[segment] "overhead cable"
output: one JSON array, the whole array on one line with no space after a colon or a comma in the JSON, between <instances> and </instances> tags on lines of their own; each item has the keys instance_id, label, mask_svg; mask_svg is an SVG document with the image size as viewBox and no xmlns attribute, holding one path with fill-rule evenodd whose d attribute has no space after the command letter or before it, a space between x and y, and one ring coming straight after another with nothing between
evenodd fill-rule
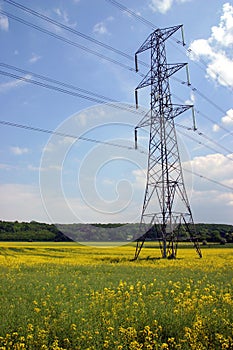
<instances>
[{"instance_id":1,"label":"overhead cable","mask_svg":"<svg viewBox=\"0 0 233 350\"><path fill-rule=\"evenodd\" d=\"M102 104L102 103L106 103L110 106L119 109L123 110L128 111L134 114L139 114L141 115L145 113L135 110L133 106L127 105L119 104L119 101L113 100L107 97L76 87L72 85L61 82L29 71L18 68L14 66L3 63L0 63L0 67L2 67L15 70L20 72L26 74L26 76L20 76L7 72L0 70L0 74L14 78L25 82L30 83L59 92L67 94ZM31 79L28 75L32 75L40 79L58 84L59 85L83 92L87 94L93 95L94 97L77 93L72 91L48 84ZM221 148L230 153L231 151L227 148L213 140L197 129L195 132L200 136L206 139ZM193 130L192 128L176 123L177 126L182 127L188 130ZM203 145L213 151L217 151L204 143ZM102 98L100 99L96 97Z\"/></svg>"},{"instance_id":2,"label":"overhead cable","mask_svg":"<svg viewBox=\"0 0 233 350\"><path fill-rule=\"evenodd\" d=\"M154 25L154 24L143 17L144 16L139 15L122 4L115 0L105 0L121 10L121 11L129 13L129 14L142 23L151 28L154 30L158 29L158 27ZM186 45L184 45L182 41L176 39L171 37L172 38L169 39L174 41L178 44L182 45L188 54L188 56L192 53L197 56L193 49L189 48L187 50ZM233 88L219 73L218 75L221 79L231 91ZM206 68L208 65L206 61L201 58L200 61ZM210 69L209 67L209 70L215 73L215 72L212 68ZM196 61L195 64L199 65Z\"/></svg>"},{"instance_id":3,"label":"overhead cable","mask_svg":"<svg viewBox=\"0 0 233 350\"><path fill-rule=\"evenodd\" d=\"M71 32L96 44L112 51L122 56L127 58L132 61L135 58L122 51L104 43L74 29L59 22L32 9L22 5L14 1L10 0L4 0L4 1L25 11L38 17L59 27ZM84 46L74 42L43 28L26 21L21 18L0 10L0 14L1 13L8 16L13 19L42 32L65 42L108 61L128 70L135 72L135 69L116 60L108 57ZM198 94L208 102L225 114L225 111L191 84L178 79L178 78L172 76L171 78L179 82L183 85L187 85L192 91ZM137 19L141 18L141 16L128 9L128 11L126 11L126 7L118 3L114 0L106 0L116 5L116 4L120 5L118 7L124 10L132 15L134 14ZM149 65L142 61L138 61L143 65L149 67ZM144 74L137 72L140 76L144 77ZM143 22L151 23L144 19ZM176 42L179 43L179 41Z\"/></svg>"},{"instance_id":4,"label":"overhead cable","mask_svg":"<svg viewBox=\"0 0 233 350\"><path fill-rule=\"evenodd\" d=\"M27 76L21 76L8 72L0 70L0 74L6 76L19 80L24 82L29 83L58 92L64 93L72 96L77 97L101 104L105 103L109 106L118 109L127 111L134 114L142 116L145 113L142 111L136 111L134 107L130 105L117 103L115 101L111 102L109 102L110 99L106 101L107 100L97 98L97 97L85 95L79 93L75 91L65 89L58 86L53 85L41 82L42 81L34 80Z\"/></svg>"},{"instance_id":5,"label":"overhead cable","mask_svg":"<svg viewBox=\"0 0 233 350\"><path fill-rule=\"evenodd\" d=\"M87 52L95 55L102 59L106 60L130 71L136 71L131 67L127 65L116 60L106 56L98 52L88 48L63 36L54 33L37 25L34 24L14 15L2 10L0 10L0 14L1 14L21 23L27 26L37 30L43 33L55 38L68 44L81 49Z\"/></svg>"},{"instance_id":6,"label":"overhead cable","mask_svg":"<svg viewBox=\"0 0 233 350\"><path fill-rule=\"evenodd\" d=\"M55 20L19 3L12 0L3 0L7 3L21 9L22 10L59 27L83 38L109 50L122 56L134 62L134 57L122 51L100 41L94 38L72 28L60 22ZM135 17L138 20L145 24L153 27L154 30L158 28L152 24L154 23L148 21L140 15L129 9L123 5L114 0L105 0L111 3L115 6ZM226 112L222 109L215 103L207 97L191 84L187 84L188 83L182 81L175 77L171 78L178 81L182 84L186 84L193 92L195 92L223 113ZM123 67L121 62L114 60L113 64L114 63L119 65ZM144 62L139 60L140 64L149 67L149 65ZM127 65L127 69L132 71L136 71L128 66ZM109 57L103 55L105 59L109 61ZM91 54L96 54L96 51L91 50ZM176 43L180 44L180 41L175 39ZM81 49L89 49L82 46ZM171 39L175 40L173 37ZM140 72L139 75L144 76L140 74Z\"/></svg>"},{"instance_id":7,"label":"overhead cable","mask_svg":"<svg viewBox=\"0 0 233 350\"><path fill-rule=\"evenodd\" d=\"M15 123L8 121L0 120L0 124L13 127L24 129L31 131L41 132L44 133L48 134L52 134L63 137L68 137L77 140L81 140L90 142L103 144L109 146L110 146L127 149L128 150L135 150L135 148L133 147L122 145L116 144L111 142L98 140L86 137L81 136L77 136L65 133L63 133L46 129ZM189 170L187 169L183 169L187 172L189 172L198 177L202 178L206 180L214 183L229 190L233 191L233 188L229 186L215 180L209 178L205 176ZM148 154L149 153L142 150L138 152L148 155Z\"/></svg>"},{"instance_id":8,"label":"overhead cable","mask_svg":"<svg viewBox=\"0 0 233 350\"><path fill-rule=\"evenodd\" d=\"M135 148L133 147L117 144L111 142L98 140L96 139L86 137L82 136L76 136L71 134L59 132L60 131L54 131L47 129L36 127L31 126L23 124L15 123L9 121L1 120L0 119L0 124L7 126L9 126L23 129L31 131L34 131L48 134L57 135L57 136L70 138L76 140L81 140L94 143L121 148L129 150L135 150ZM142 153L146 154L147 153L141 150L140 153Z\"/></svg>"}]
</instances>

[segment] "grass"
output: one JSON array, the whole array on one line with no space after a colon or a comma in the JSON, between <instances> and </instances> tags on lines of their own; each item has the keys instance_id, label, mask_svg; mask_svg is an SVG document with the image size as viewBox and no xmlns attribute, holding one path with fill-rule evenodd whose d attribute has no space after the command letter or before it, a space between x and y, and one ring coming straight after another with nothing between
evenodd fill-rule
<instances>
[{"instance_id":1,"label":"grass","mask_svg":"<svg viewBox=\"0 0 233 350\"><path fill-rule=\"evenodd\" d=\"M194 249L180 248L177 260L168 260L160 259L160 250L148 243L142 251L138 261L131 261L134 255L134 244L111 248L91 247L70 243L31 243L0 243L0 296L1 300L0 319L0 349L28 349L32 350L47 349L66 350L81 349L186 349L233 349L232 337L233 321L232 282L233 276L232 272L233 248L203 248L203 259L198 258Z\"/></svg>"}]
</instances>

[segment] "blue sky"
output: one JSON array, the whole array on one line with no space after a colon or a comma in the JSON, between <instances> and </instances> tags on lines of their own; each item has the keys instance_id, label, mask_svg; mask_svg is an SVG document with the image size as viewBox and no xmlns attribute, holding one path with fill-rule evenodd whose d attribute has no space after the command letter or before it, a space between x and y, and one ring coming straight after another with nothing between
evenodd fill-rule
<instances>
[{"instance_id":1,"label":"blue sky","mask_svg":"<svg viewBox=\"0 0 233 350\"><path fill-rule=\"evenodd\" d=\"M44 88L0 74L0 92L1 120L116 144L124 147L119 147L54 135L4 125L0 126L0 192L1 200L0 211L2 220L39 221L67 223L72 222L139 222L143 202L147 161L146 156L148 135L145 129L139 131L139 150L134 152L134 127L141 119L140 115L125 110L124 103L134 106L134 90L143 78L132 70L135 63L131 60L25 12L5 1L0 1L0 10L10 14L0 14L0 26L1 64L6 64L99 94L119 102L115 106L110 106ZM233 195L233 143L232 139L233 125L233 100L232 96L233 80L233 2L214 0L118 0L121 4L160 28L183 24L186 44L185 49L175 41L182 39L179 32L174 35L175 40L167 40L167 55L169 63L188 62L191 84L190 88L181 83L186 79L185 71L180 71L176 76L179 80L170 79L173 103L193 103L196 110L196 119L198 130L194 132L177 126L177 133L187 190L195 222L232 223ZM33 1L19 0L21 4L133 57L135 53L153 29L106 0L67 0ZM41 32L12 19L11 15L16 16L56 35L85 47L85 50ZM140 112L145 113L149 108L149 90L139 92ZM191 112L187 112L177 118L176 122L187 127L192 126ZM39 80L30 73L20 73L1 65L0 71L16 74L28 79ZM147 68L139 64L140 73L146 74ZM144 54L140 58L149 64L149 56ZM104 59L101 55L117 61L120 65Z\"/></svg>"}]
</instances>

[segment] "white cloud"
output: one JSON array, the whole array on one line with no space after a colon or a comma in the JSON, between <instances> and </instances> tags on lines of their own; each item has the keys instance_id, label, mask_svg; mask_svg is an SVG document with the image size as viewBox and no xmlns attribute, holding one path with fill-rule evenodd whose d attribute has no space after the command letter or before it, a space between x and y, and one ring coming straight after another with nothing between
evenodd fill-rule
<instances>
[{"instance_id":1,"label":"white cloud","mask_svg":"<svg viewBox=\"0 0 233 350\"><path fill-rule=\"evenodd\" d=\"M217 132L221 129L220 128L218 124L214 124L212 128L213 132Z\"/></svg>"},{"instance_id":2,"label":"white cloud","mask_svg":"<svg viewBox=\"0 0 233 350\"><path fill-rule=\"evenodd\" d=\"M130 18L134 17L133 16L131 13L125 10L122 11L124 15ZM141 16L141 13L139 11L135 11L136 14L136 15ZM132 10L133 11L134 13L134 10Z\"/></svg>"},{"instance_id":3,"label":"white cloud","mask_svg":"<svg viewBox=\"0 0 233 350\"><path fill-rule=\"evenodd\" d=\"M66 11L59 8L55 8L54 11L55 13L64 24L70 27L75 28L77 24L76 22L72 23L72 21L71 23L69 17Z\"/></svg>"},{"instance_id":4,"label":"white cloud","mask_svg":"<svg viewBox=\"0 0 233 350\"><path fill-rule=\"evenodd\" d=\"M32 55L30 59L29 58L29 63L33 64L34 63L38 62L37 61L41 59L41 56L38 55L34 53L32 53Z\"/></svg>"},{"instance_id":5,"label":"white cloud","mask_svg":"<svg viewBox=\"0 0 233 350\"><path fill-rule=\"evenodd\" d=\"M233 86L233 57L232 53L233 37L233 6L228 3L225 3L222 9L223 13L220 19L218 26L213 26L211 29L211 36L206 39L199 39L192 42L189 49L190 53L190 58L194 60L205 59L208 61L206 72L208 77L217 82L221 85L228 86Z\"/></svg>"},{"instance_id":6,"label":"white cloud","mask_svg":"<svg viewBox=\"0 0 233 350\"><path fill-rule=\"evenodd\" d=\"M21 155L29 153L29 149L27 148L23 148L16 146L14 146L10 148L11 152L15 155Z\"/></svg>"},{"instance_id":7,"label":"white cloud","mask_svg":"<svg viewBox=\"0 0 233 350\"><path fill-rule=\"evenodd\" d=\"M4 31L8 31L9 27L9 23L8 18L7 16L3 15L0 14L0 29Z\"/></svg>"},{"instance_id":8,"label":"white cloud","mask_svg":"<svg viewBox=\"0 0 233 350\"><path fill-rule=\"evenodd\" d=\"M226 186L232 186L233 170L233 154L229 154L226 156L217 152L216 154L210 154L203 156L196 157L191 161L191 165L195 173L199 174L204 177L196 178L196 190L205 192L212 190L216 190L222 193L225 191L224 187L214 182L215 181ZM210 179L214 181L205 180L205 177Z\"/></svg>"},{"instance_id":9,"label":"white cloud","mask_svg":"<svg viewBox=\"0 0 233 350\"><path fill-rule=\"evenodd\" d=\"M151 0L150 4L149 5L150 9L154 12L159 12L163 14L164 14L169 11L174 3L182 4L191 0Z\"/></svg>"},{"instance_id":10,"label":"white cloud","mask_svg":"<svg viewBox=\"0 0 233 350\"><path fill-rule=\"evenodd\" d=\"M197 39L199 40L195 40L190 46L191 51L190 54L190 58L194 60L198 60L201 55L206 56L211 58L213 55L213 51L208 40L202 39Z\"/></svg>"},{"instance_id":11,"label":"white cloud","mask_svg":"<svg viewBox=\"0 0 233 350\"><path fill-rule=\"evenodd\" d=\"M221 118L221 124L226 127L228 127L233 126L233 109L231 109L226 112L226 115ZM219 131L221 126L218 124L214 124L212 128L212 129L214 132L218 132Z\"/></svg>"},{"instance_id":12,"label":"white cloud","mask_svg":"<svg viewBox=\"0 0 233 350\"><path fill-rule=\"evenodd\" d=\"M149 5L153 12L159 12L163 14L164 14L172 7L173 1L174 0L151 0L151 3Z\"/></svg>"},{"instance_id":13,"label":"white cloud","mask_svg":"<svg viewBox=\"0 0 233 350\"><path fill-rule=\"evenodd\" d=\"M106 25L105 26L104 22L100 22L96 24L95 25L93 29L93 31L94 33L104 35L102 34L107 34L108 32Z\"/></svg>"},{"instance_id":14,"label":"white cloud","mask_svg":"<svg viewBox=\"0 0 233 350\"><path fill-rule=\"evenodd\" d=\"M229 109L224 117L223 116L221 120L223 124L228 126L233 125L233 109L230 109L230 111Z\"/></svg>"},{"instance_id":15,"label":"white cloud","mask_svg":"<svg viewBox=\"0 0 233 350\"><path fill-rule=\"evenodd\" d=\"M106 22L110 22L114 21L114 17L112 16L110 16L108 17L104 20L100 22L95 24L93 28L93 33L102 35L106 34L110 34L107 28Z\"/></svg>"},{"instance_id":16,"label":"white cloud","mask_svg":"<svg viewBox=\"0 0 233 350\"><path fill-rule=\"evenodd\" d=\"M12 88L18 87L18 86L22 85L23 82L21 81L14 80L10 81L6 83L1 83L0 86L0 92L4 92L11 89Z\"/></svg>"},{"instance_id":17,"label":"white cloud","mask_svg":"<svg viewBox=\"0 0 233 350\"><path fill-rule=\"evenodd\" d=\"M146 179L147 169L136 169L135 171L134 169L132 173L135 179L134 186L143 190L145 189L146 183Z\"/></svg>"},{"instance_id":18,"label":"white cloud","mask_svg":"<svg viewBox=\"0 0 233 350\"><path fill-rule=\"evenodd\" d=\"M23 79L29 79L32 77L29 75L25 75L22 80L12 80L8 82L4 83L1 83L0 86L0 93L2 92L6 92L17 87L21 86L25 84L25 80L24 82Z\"/></svg>"},{"instance_id":19,"label":"white cloud","mask_svg":"<svg viewBox=\"0 0 233 350\"><path fill-rule=\"evenodd\" d=\"M33 220L45 222L48 222L48 218L43 207L40 195L38 188L30 185L16 184L0 184L0 190L1 204L0 202L1 219L4 220L15 221L13 220L24 221L29 221Z\"/></svg>"},{"instance_id":20,"label":"white cloud","mask_svg":"<svg viewBox=\"0 0 233 350\"><path fill-rule=\"evenodd\" d=\"M221 154L210 154L205 156L195 157L191 162L194 173L202 175L200 176L194 176L194 188L192 192L192 196L190 202L195 215L196 220L200 222L215 222L228 223L232 222L232 215L233 193L231 190L220 185L221 184L225 186L233 187L233 168L232 164L233 158L233 154L229 154L227 158ZM211 181L207 180L206 178L213 180Z\"/></svg>"},{"instance_id":21,"label":"white cloud","mask_svg":"<svg viewBox=\"0 0 233 350\"><path fill-rule=\"evenodd\" d=\"M231 58L226 56L228 55L227 54L222 52L223 53L217 53L212 56L211 61L208 65L206 71L208 76L219 83L221 85L226 86L228 85L233 86L233 62Z\"/></svg>"},{"instance_id":22,"label":"white cloud","mask_svg":"<svg viewBox=\"0 0 233 350\"><path fill-rule=\"evenodd\" d=\"M212 38L222 45L228 47L228 46L233 44L233 9L232 5L229 4L231 3L225 3L223 6L223 15L221 16L219 26L213 26L212 29Z\"/></svg>"},{"instance_id":23,"label":"white cloud","mask_svg":"<svg viewBox=\"0 0 233 350\"><path fill-rule=\"evenodd\" d=\"M195 102L195 96L193 92L191 90L190 97L189 99L185 101L185 104L189 105L193 105Z\"/></svg>"}]
</instances>

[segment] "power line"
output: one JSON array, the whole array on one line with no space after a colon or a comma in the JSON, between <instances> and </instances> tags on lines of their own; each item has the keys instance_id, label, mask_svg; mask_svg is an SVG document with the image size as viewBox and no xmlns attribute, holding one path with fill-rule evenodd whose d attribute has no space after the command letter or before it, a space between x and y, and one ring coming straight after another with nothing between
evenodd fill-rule
<instances>
[{"instance_id":1,"label":"power line","mask_svg":"<svg viewBox=\"0 0 233 350\"><path fill-rule=\"evenodd\" d=\"M217 150L211 146L210 146L203 142L196 139L195 138L180 131L178 132L180 133L186 137L190 139L196 143L203 146L208 149L214 152L220 153ZM198 132L198 135L211 142L216 144L218 147L222 146L212 140L202 133L200 132ZM225 158L231 161L233 161L233 157L232 159L230 155L225 155L221 153ZM187 130L191 130L190 128L183 126L185 125L177 124L176 122L176 126L180 127L181 128L185 128ZM224 149L228 151L231 155L232 153L232 151L227 149L224 146Z\"/></svg>"},{"instance_id":2,"label":"power line","mask_svg":"<svg viewBox=\"0 0 233 350\"><path fill-rule=\"evenodd\" d=\"M49 134L56 135L62 137L66 137L71 138L75 140L81 140L99 144L104 144L104 145L116 147L125 149L130 150L135 150L135 148L133 147L121 145L106 141L103 141L95 139L82 136L76 136L71 134L54 131L48 129L40 128L22 124L15 123L3 120L0 120L0 124L7 126L9 126L23 129L31 131L34 131ZM147 153L141 150L140 153L144 153L146 154Z\"/></svg>"},{"instance_id":3,"label":"power line","mask_svg":"<svg viewBox=\"0 0 233 350\"><path fill-rule=\"evenodd\" d=\"M40 82L24 76L24 77L20 76L7 72L5 72L0 70L0 74L14 78L25 82L30 83L59 92L67 94L99 103L106 103L106 101L101 100L94 97L83 95L78 93L51 85ZM77 90L85 91L85 93L91 93L89 94L100 96L96 94L86 90L80 89L71 85L37 74L24 70L18 68L13 66L2 63L0 63L0 67L1 66L11 69L15 69L17 71L27 74L31 74L47 81L54 82L57 84L64 86L68 86ZM130 106L124 106L108 102L108 105L118 109L126 110L134 114L145 114L137 110ZM198 130L196 133L200 136L209 141L228 152L231 153L231 151L222 145L219 144ZM213 151L218 152L217 150L212 147L205 144L200 141L196 141L194 138L189 136L192 140L200 144ZM193 130L190 128L180 124L175 124L178 126L186 129L187 130ZM102 98L106 99L107 101L111 101L111 99L101 95ZM119 102L113 100L111 102ZM229 159L232 160L232 159L225 156Z\"/></svg>"},{"instance_id":4,"label":"power line","mask_svg":"<svg viewBox=\"0 0 233 350\"><path fill-rule=\"evenodd\" d=\"M148 27L153 29L154 30L158 29L158 27L156 26L151 22L146 19L140 15L131 10L117 1L115 0L104 0L110 3L114 6L120 9L121 11L129 13L129 14L137 20L144 24ZM195 55L198 55L190 48L187 49L185 44L181 41L171 37L170 39L176 42L177 44L182 45L187 53L189 58L191 52L192 53ZM233 88L219 73L218 75L221 79L231 91ZM207 62L201 58L200 61L205 67L206 68L208 67L213 73L217 73L214 70L209 68ZM194 63L198 66L200 67L200 65L195 61Z\"/></svg>"},{"instance_id":5,"label":"power line","mask_svg":"<svg viewBox=\"0 0 233 350\"><path fill-rule=\"evenodd\" d=\"M53 79L49 77L32 72L27 70L21 69L15 66L0 62L0 67L5 67L3 68L14 70L21 73L28 75L31 75L48 82L54 83L58 85L72 89L76 91L79 91L88 95L91 95L95 97L100 98L104 100L104 101L100 102L102 103L108 102L119 103L121 102L110 98L82 88L69 84ZM203 117L219 127L231 135L232 133L231 131L219 124L214 121L209 117L204 114L198 110L194 109L196 113L202 115ZM173 94L175 98L181 102L183 102L177 95ZM129 105L126 109L128 110L128 108L134 108ZM134 110L135 114L138 114L137 111ZM224 147L218 144L218 146L222 147L223 148ZM100 103L99 101L95 100L97 101L93 101ZM174 79L178 81L180 80L178 79Z\"/></svg>"},{"instance_id":6,"label":"power line","mask_svg":"<svg viewBox=\"0 0 233 350\"><path fill-rule=\"evenodd\" d=\"M220 144L211 138L206 135L205 133L201 132L199 128L195 128L195 129L178 124L177 125L179 126L187 129L188 130L193 131L199 135L205 138L209 141L213 143L226 151L231 153L232 151L227 148L221 144ZM233 132L232 132L226 128L212 120L212 119L204 114L198 110L195 109L195 108L193 109L194 113L196 113L202 115L203 117L215 125L216 125L220 128L221 128L230 135L233 133ZM177 95L173 94L173 95L178 101L183 102Z\"/></svg>"},{"instance_id":7,"label":"power line","mask_svg":"<svg viewBox=\"0 0 233 350\"><path fill-rule=\"evenodd\" d=\"M36 85L53 90L71 95L77 97L92 101L93 102L102 103L105 101L96 98L85 95L80 94L76 92L71 91L51 85L40 82L32 79L25 76L21 76L8 72L7 72L0 70L0 74L6 76L22 81Z\"/></svg>"},{"instance_id":8,"label":"power line","mask_svg":"<svg viewBox=\"0 0 233 350\"><path fill-rule=\"evenodd\" d=\"M177 126L182 127L190 131L192 131L199 135L200 136L211 142L221 148L230 153L233 151L231 150L230 150L221 144L220 144L205 134L206 133L201 132L199 128L194 129L190 127L187 127L183 125L179 124L176 123ZM219 128L221 128L225 131L230 135L232 134L232 132L213 121L212 119L206 116L206 115L195 109L194 108L194 112L199 114L203 116L205 118L210 121L214 124L219 126ZM173 94L177 100L182 101L180 98ZM216 152L218 151L216 150L215 150Z\"/></svg>"},{"instance_id":9,"label":"power line","mask_svg":"<svg viewBox=\"0 0 233 350\"><path fill-rule=\"evenodd\" d=\"M115 49L109 45L102 43L80 32L76 31L71 28L40 14L37 12L15 2L14 1L4 0L6 2L20 8L29 11L26 11L50 22L74 33L101 46L109 49L129 59L133 58L120 50ZM118 102L101 95L79 88L75 87L69 84L62 83L56 80L44 77L40 75L30 72L25 71L14 67L15 70L28 73L38 77L38 78L42 79L76 90L98 97L105 99L107 101ZM52 89L57 91L74 95L72 92L65 90L52 86L47 85L24 77L21 77L4 72L0 72L1 74L10 76L15 78L21 80ZM11 18L18 20L22 23L33 27L57 38L67 40L67 39L57 35L22 19L12 15L3 11L0 11ZM192 87L192 91L194 91L198 93L210 103L220 110L224 113L226 112L221 109L209 99L199 92L196 88ZM103 101L78 94L74 94L79 97L94 101L94 102L103 103ZM122 64L118 61L110 59L112 63L114 63L122 66ZM128 66L123 65L125 69L127 66L129 70L134 71L134 69ZM81 49L89 50L88 48L80 46L81 45L77 44ZM5 65L5 68L13 68L12 66L1 64L3 66ZM91 50L91 53L99 55L96 51ZM132 15L134 11L128 10L130 11L125 11ZM146 20L142 20L142 22L149 24L150 22ZM101 57L109 60L108 56ZM108 0L113 3L117 3L116 1ZM209 138L209 141L214 142L214 141ZM136 17L142 17L136 14ZM185 82L180 81L182 85ZM198 134L204 136L201 132Z\"/></svg>"},{"instance_id":10,"label":"power line","mask_svg":"<svg viewBox=\"0 0 233 350\"><path fill-rule=\"evenodd\" d=\"M43 33L53 37L61 41L73 46L81 49L87 52L95 55L102 59L106 60L130 71L135 71L135 69L129 66L114 59L108 57L98 52L88 48L62 36L54 33L48 30L34 24L14 15L2 10L0 10L0 14L1 14L21 23L27 26L37 30Z\"/></svg>"},{"instance_id":11,"label":"power line","mask_svg":"<svg viewBox=\"0 0 233 350\"><path fill-rule=\"evenodd\" d=\"M21 76L8 72L0 70L0 74L6 76L19 80L24 82L29 83L45 88L58 92L67 94L72 96L77 97L101 104L105 103L109 106L118 109L127 111L136 115L140 115L140 116L144 115L144 111L136 111L134 107L126 104L121 104L113 103L116 101L108 102L111 100L107 98L107 103L104 99L103 101L104 96L100 99L96 97L81 94L77 92L69 90L45 83L32 79L26 76ZM42 79L43 78L40 74L40 79ZM48 78L44 77L44 78L51 80ZM64 85L63 83L60 84ZM23 71L26 72L28 71Z\"/></svg>"},{"instance_id":12,"label":"power line","mask_svg":"<svg viewBox=\"0 0 233 350\"><path fill-rule=\"evenodd\" d=\"M133 17L135 18L142 23L149 27L153 30L158 29L154 24L146 19L140 15L139 15L125 6L118 2L114 0L104 0L110 3L121 10L121 11L125 12L129 14Z\"/></svg>"},{"instance_id":13,"label":"power line","mask_svg":"<svg viewBox=\"0 0 233 350\"><path fill-rule=\"evenodd\" d=\"M43 133L56 135L62 137L67 137L71 138L75 140L81 140L94 143L108 145L106 146L111 146L115 147L122 148L129 150L135 150L135 148L133 147L116 144L111 142L94 139L81 136L76 136L71 134L63 133L46 129L31 126L22 124L15 123L3 120L0 120L0 124L7 126L19 128L24 129L30 131L41 132ZM233 188L229 186L215 180L209 178L205 176L189 170L187 169L183 169L187 172L189 172L196 176L204 179L214 183L229 190L233 191ZM136 150L143 154L148 155L148 152L146 152L142 150Z\"/></svg>"},{"instance_id":14,"label":"power line","mask_svg":"<svg viewBox=\"0 0 233 350\"><path fill-rule=\"evenodd\" d=\"M227 189L231 191L233 191L233 187L231 187L222 183L221 183L218 181L205 176L197 173L193 171L189 170L185 168L183 168L185 171L190 173L198 177L206 180L210 182L214 183Z\"/></svg>"},{"instance_id":15,"label":"power line","mask_svg":"<svg viewBox=\"0 0 233 350\"><path fill-rule=\"evenodd\" d=\"M112 46L102 42L94 38L79 31L51 18L40 13L39 12L25 6L14 1L10 0L2 0L9 4L19 8L22 10L35 16L46 21L46 22L51 23L56 26L61 28L85 39L99 46L103 47L128 59L134 62L134 57L120 50L115 48ZM149 65L144 62L139 60L138 62L139 62L143 65L149 67ZM134 67L133 70L135 71Z\"/></svg>"},{"instance_id":16,"label":"power line","mask_svg":"<svg viewBox=\"0 0 233 350\"><path fill-rule=\"evenodd\" d=\"M131 112L135 114L141 113L137 111L129 106L125 107L121 105L109 103L109 102L113 102L117 103L119 101L112 100L105 96L96 94L87 90L82 89L69 84L63 83L59 81L37 74L29 71L23 70L14 66L3 63L0 63L0 66L2 66L9 69L13 69L22 73L26 74L30 74L43 80L55 83L62 86L69 87L69 88L84 92L87 94L97 96L96 97L86 96L81 94L51 85L36 81L29 78L20 76L7 72L1 71L0 69L0 74L12 77L16 79L30 83L59 92L65 93L73 96L78 97L89 100L99 103L106 103L107 100L109 106L113 106L115 108L126 110ZM224 146L219 144L203 133L198 130L194 131L200 136L205 139L221 148L230 153L233 152ZM213 151L217 152L217 150L212 147L198 141L196 141L200 144ZM177 126L185 128L187 130L193 130L190 128L180 124L176 124ZM104 101L97 98L97 97L101 97ZM196 140L191 137L194 141Z\"/></svg>"},{"instance_id":17,"label":"power line","mask_svg":"<svg viewBox=\"0 0 233 350\"><path fill-rule=\"evenodd\" d=\"M139 15L125 6L121 4L115 0L105 0L121 10L128 13L136 19L147 26L155 30L159 28L156 26L151 22L147 20L143 17ZM204 95L200 90L193 86L190 82L188 83L181 80L175 77L172 77L172 79L177 81L181 83L183 85L187 85L192 91L196 93L217 109L225 115L225 111L209 98ZM179 40L173 38L175 37L171 37L170 39L175 41L178 45L183 43ZM195 54L194 50L184 48L188 53L192 52ZM194 63L198 65L199 66L196 62Z\"/></svg>"},{"instance_id":18,"label":"power line","mask_svg":"<svg viewBox=\"0 0 233 350\"><path fill-rule=\"evenodd\" d=\"M117 49L96 39L85 34L60 22L55 20L36 11L32 9L14 1L10 0L3 0L3 1L20 9L35 16L48 22L58 27L70 32L83 38L89 41L93 42L93 43L120 55L125 57L130 60L133 60L133 57L128 54Z\"/></svg>"},{"instance_id":19,"label":"power line","mask_svg":"<svg viewBox=\"0 0 233 350\"><path fill-rule=\"evenodd\" d=\"M209 98L204 95L200 90L195 87L190 83L189 84L189 88L194 92L200 96L213 106L217 109L224 114L226 113L225 111ZM187 82L180 80L179 78L173 77L175 81L179 82L183 85L187 85Z\"/></svg>"},{"instance_id":20,"label":"power line","mask_svg":"<svg viewBox=\"0 0 233 350\"><path fill-rule=\"evenodd\" d=\"M8 69L14 70L21 73L28 75L31 75L38 78L55 84L66 87L67 88L82 92L83 93L88 94L107 101L112 102L119 102L115 100L99 94L95 93L91 91L80 88L73 85L69 84L50 78L33 72L18 68L18 67L0 62L0 66L5 68Z\"/></svg>"},{"instance_id":21,"label":"power line","mask_svg":"<svg viewBox=\"0 0 233 350\"><path fill-rule=\"evenodd\" d=\"M57 26L73 33L100 46L110 50L122 56L127 58L132 61L134 58L126 53L111 46L97 40L87 35L76 30L50 18L38 12L11 0L3 0L12 5L17 7L26 12L34 15L44 20ZM32 27L37 30L54 37L65 42L97 56L128 70L135 72L135 69L120 62L114 59L112 59L106 56L86 47L74 42L52 32L26 21L21 18L0 10L0 12L19 22ZM182 85L186 85L194 92L198 94L208 102L223 113L225 114L225 111L210 99L202 93L190 83L187 83L177 78L173 77L171 78L180 82ZM121 9L129 13L139 20L145 24L153 26L153 29L158 29L153 24L134 12L128 9L124 6L118 3L114 0L105 0L110 2ZM142 61L138 61L143 65L148 67L150 66ZM180 44L181 42L176 39L176 43ZM137 72L140 76L144 77L144 75Z\"/></svg>"},{"instance_id":22,"label":"power line","mask_svg":"<svg viewBox=\"0 0 233 350\"><path fill-rule=\"evenodd\" d=\"M202 115L203 117L209 121L214 125L216 125L220 128L226 132L228 133L226 134L232 135L233 133L233 131L228 130L227 128L222 125L218 123L208 116L202 112L198 110L195 107L195 113Z\"/></svg>"},{"instance_id":23,"label":"power line","mask_svg":"<svg viewBox=\"0 0 233 350\"><path fill-rule=\"evenodd\" d=\"M194 113L197 114L201 115L203 117L214 125L216 125L227 133L227 134L232 135L233 133L233 131L231 131L225 127L218 123L208 116L199 110L198 111L195 107L194 109ZM173 93L172 95L179 101L183 103L183 100L178 97L178 96ZM190 130L192 129L191 127Z\"/></svg>"}]
</instances>

